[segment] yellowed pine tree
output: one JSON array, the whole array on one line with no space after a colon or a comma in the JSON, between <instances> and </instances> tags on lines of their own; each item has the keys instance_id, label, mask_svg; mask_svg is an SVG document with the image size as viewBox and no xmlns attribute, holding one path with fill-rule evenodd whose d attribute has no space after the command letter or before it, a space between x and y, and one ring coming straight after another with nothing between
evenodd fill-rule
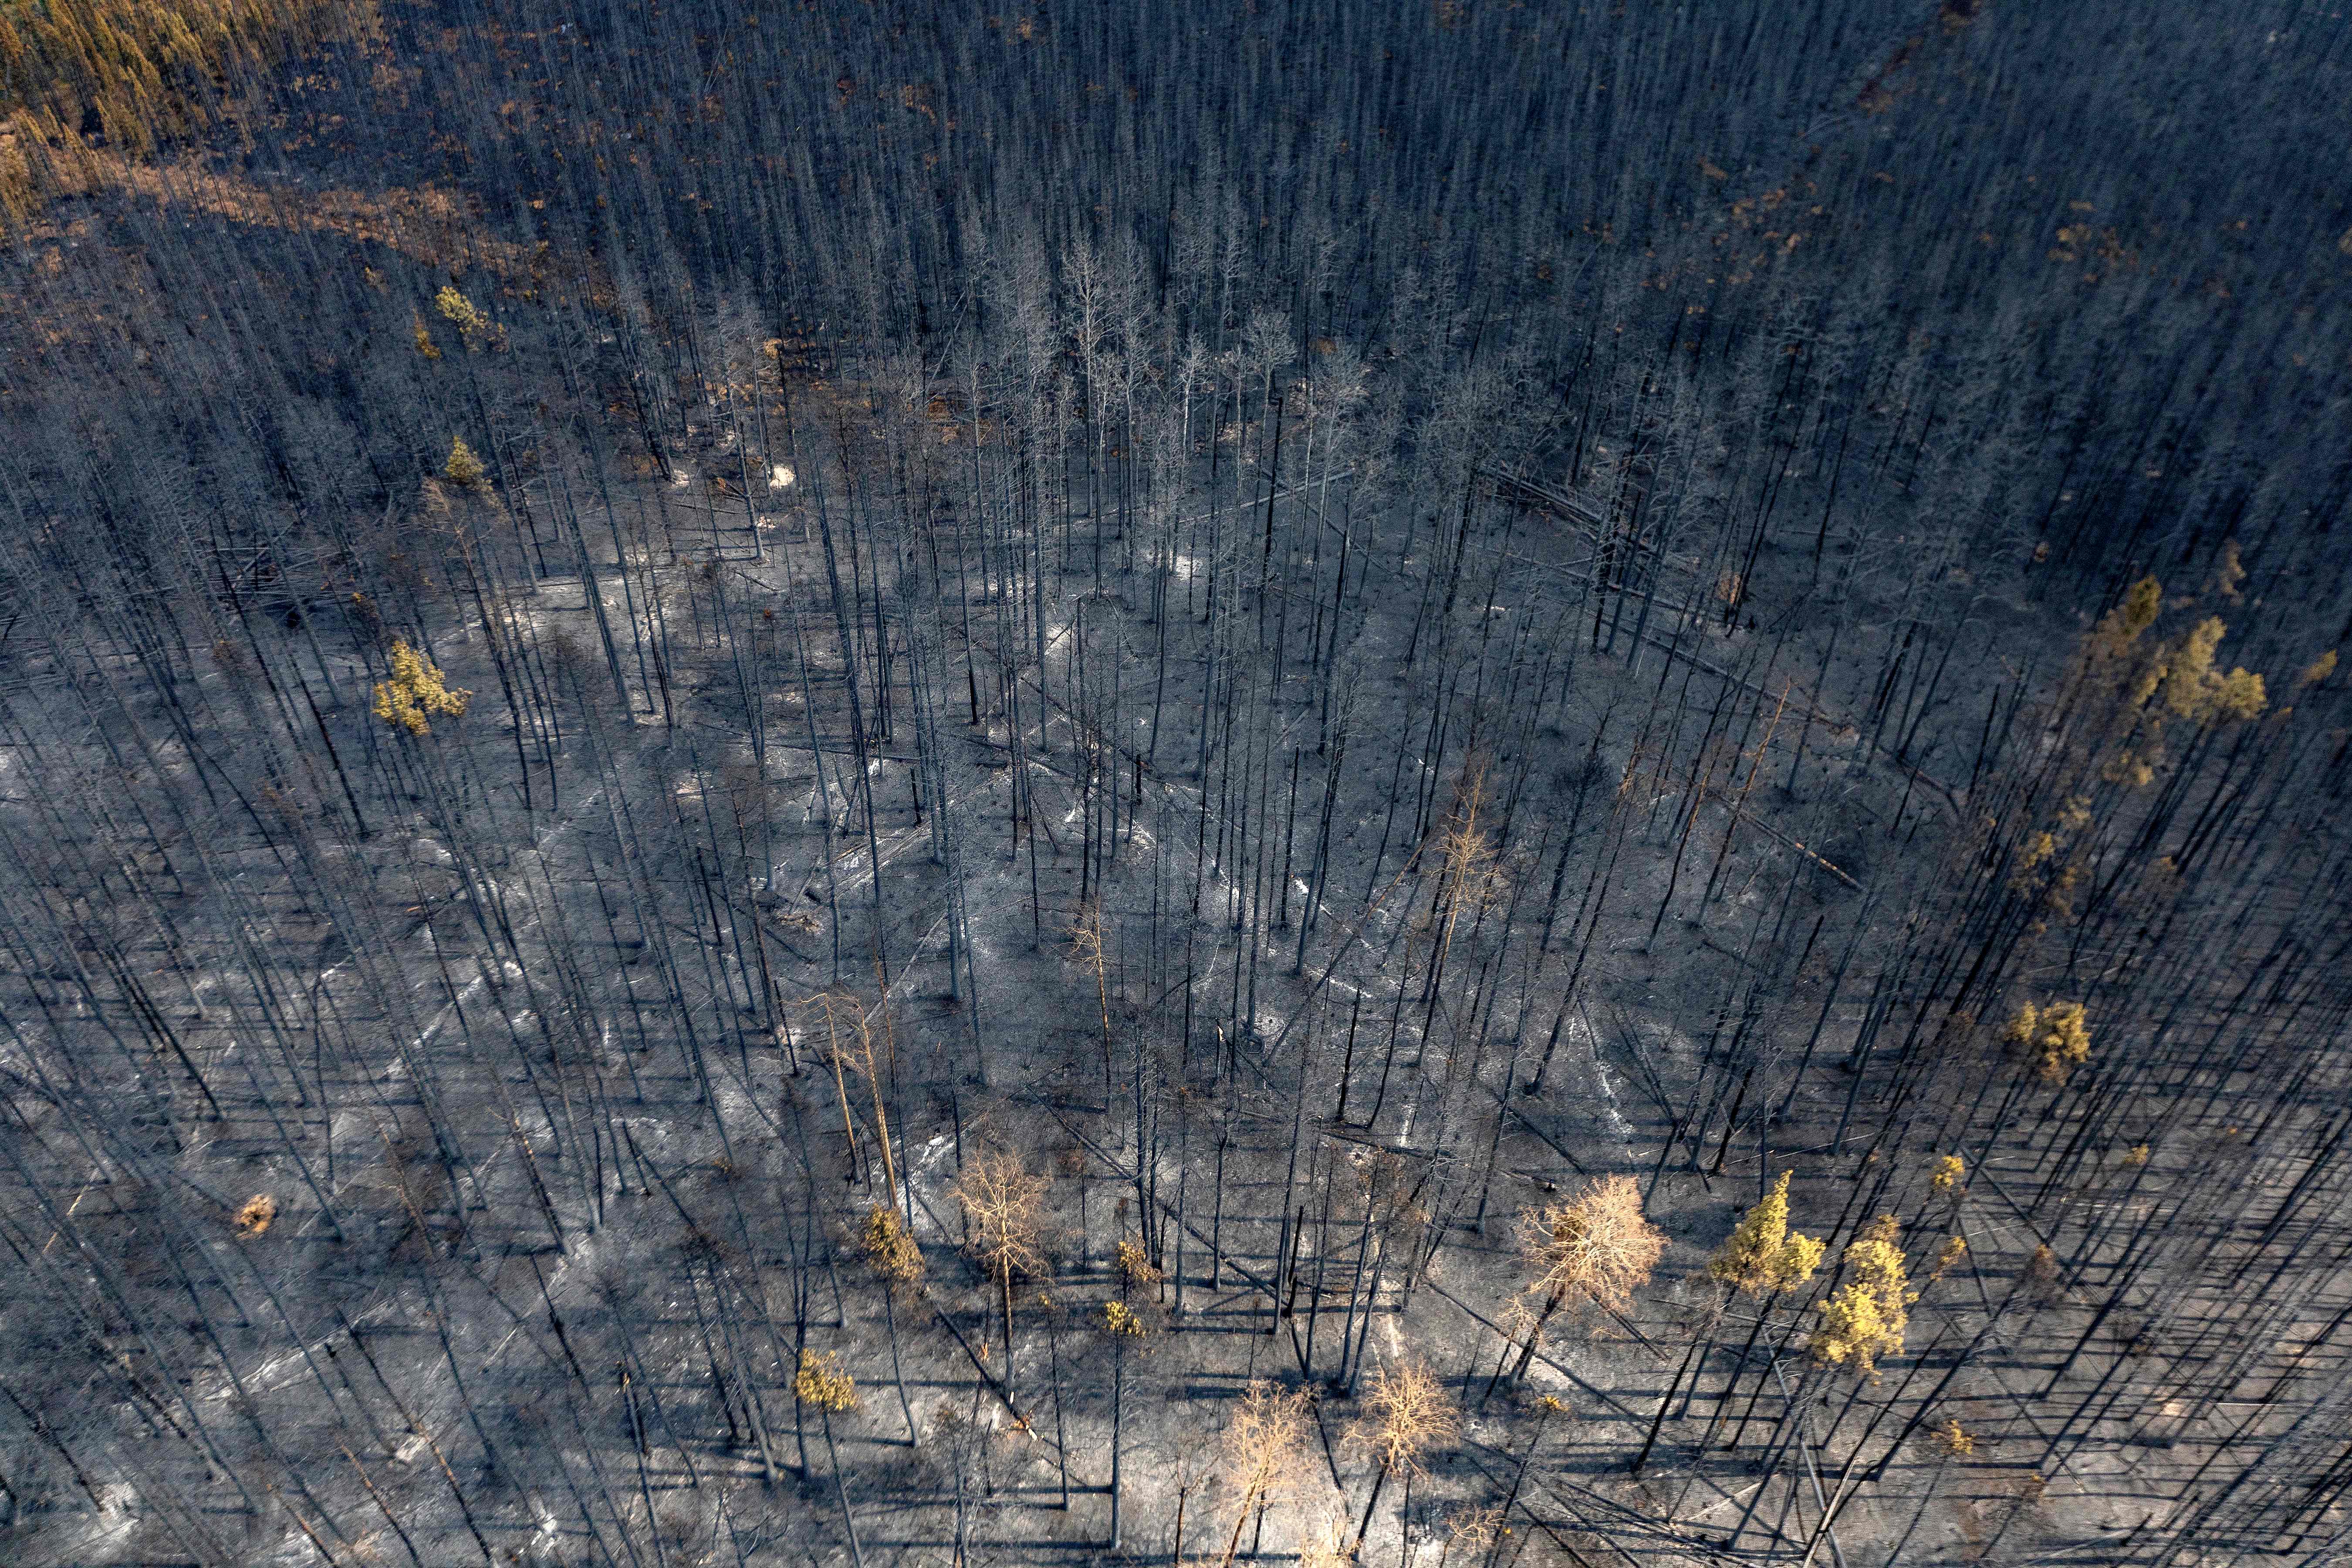
<instances>
[{"instance_id":1,"label":"yellowed pine tree","mask_svg":"<svg viewBox=\"0 0 2352 1568\"><path fill-rule=\"evenodd\" d=\"M382 721L419 737L430 733L430 718L436 715L462 717L473 694L469 689L447 686L442 671L402 638L395 638L390 656L392 679L375 686L373 712Z\"/></svg>"},{"instance_id":2,"label":"yellowed pine tree","mask_svg":"<svg viewBox=\"0 0 2352 1568\"><path fill-rule=\"evenodd\" d=\"M856 1409L859 1400L855 1380L842 1368L835 1353L803 1350L795 1373L794 1391L800 1401L819 1410L838 1502L854 1562L862 1565L862 1550L858 1541L834 1432L833 1416Z\"/></svg>"},{"instance_id":3,"label":"yellowed pine tree","mask_svg":"<svg viewBox=\"0 0 2352 1568\"><path fill-rule=\"evenodd\" d=\"M1790 1230L1788 1193L1794 1171L1784 1171L1771 1190L1751 1206L1709 1261L1706 1272L1725 1288L1709 1314L1703 1333L1696 1336L1654 1415L1643 1444L1632 1468L1637 1475L1645 1465L1685 1376L1706 1363L1722 1316L1737 1295L1745 1295L1762 1304L1738 1360L1742 1365L1770 1319L1769 1300L1797 1290L1811 1281L1825 1255L1825 1241ZM1730 1395L1727 1389L1708 1430L1708 1439Z\"/></svg>"},{"instance_id":4,"label":"yellowed pine tree","mask_svg":"<svg viewBox=\"0 0 2352 1568\"><path fill-rule=\"evenodd\" d=\"M2122 603L2102 618L2085 638L2070 681L2076 708L2092 724L2084 742L2099 775L2109 782L2141 786L2151 784L2168 762L2165 736L2168 725L2243 722L2259 717L2268 706L2263 677L2239 667L2221 671L2216 658L2228 625L2219 616L2204 616L2176 637L2149 637L2164 608L2161 584L2150 576L2134 584ZM2216 586L2225 599L2236 600L2235 584L2244 575L2231 552Z\"/></svg>"},{"instance_id":5,"label":"yellowed pine tree","mask_svg":"<svg viewBox=\"0 0 2352 1568\"><path fill-rule=\"evenodd\" d=\"M870 1206L860 1237L860 1245L877 1273L896 1287L910 1286L921 1278L926 1268L920 1248L909 1233L897 1208L879 1204Z\"/></svg>"},{"instance_id":6,"label":"yellowed pine tree","mask_svg":"<svg viewBox=\"0 0 2352 1568\"><path fill-rule=\"evenodd\" d=\"M1819 1309L1822 1320L1809 1342L1809 1352L1818 1361L1874 1377L1877 1360L1903 1352L1910 1307L1918 1298L1909 1288L1903 1253L1899 1245L1900 1222L1893 1215L1881 1215L1845 1248L1842 1260L1850 1277Z\"/></svg>"},{"instance_id":7,"label":"yellowed pine tree","mask_svg":"<svg viewBox=\"0 0 2352 1568\"><path fill-rule=\"evenodd\" d=\"M1823 1241L1790 1231L1788 1194L1793 1172L1785 1170L1771 1190L1748 1212L1708 1264L1708 1275L1733 1290L1759 1299L1792 1290L1807 1282L1818 1268L1826 1250Z\"/></svg>"},{"instance_id":8,"label":"yellowed pine tree","mask_svg":"<svg viewBox=\"0 0 2352 1568\"><path fill-rule=\"evenodd\" d=\"M1930 1187L1936 1196L1957 1199L1965 1193L1967 1168L1965 1159L1957 1153L1939 1157L1932 1167Z\"/></svg>"},{"instance_id":9,"label":"yellowed pine tree","mask_svg":"<svg viewBox=\"0 0 2352 1568\"><path fill-rule=\"evenodd\" d=\"M803 1403L826 1411L837 1413L854 1410L859 1403L854 1378L842 1370L836 1353L803 1350L801 1355L794 1382L795 1395Z\"/></svg>"},{"instance_id":10,"label":"yellowed pine tree","mask_svg":"<svg viewBox=\"0 0 2352 1568\"><path fill-rule=\"evenodd\" d=\"M487 469L478 457L462 437L453 437L450 451L445 464L443 476L451 483L468 489L483 487L487 478Z\"/></svg>"},{"instance_id":11,"label":"yellowed pine tree","mask_svg":"<svg viewBox=\"0 0 2352 1568\"><path fill-rule=\"evenodd\" d=\"M479 352L485 348L503 347L506 341L506 331L474 304L470 298L452 285L445 285L436 296L436 307L440 314L457 327L462 343L470 352Z\"/></svg>"},{"instance_id":12,"label":"yellowed pine tree","mask_svg":"<svg viewBox=\"0 0 2352 1568\"><path fill-rule=\"evenodd\" d=\"M2074 1070L2088 1061L2092 1048L2084 1005L2079 1002L2054 1002L2039 1005L2022 1002L2003 1030L2003 1038L2016 1055L2035 1071L2042 1081L2053 1087L2064 1087Z\"/></svg>"}]
</instances>

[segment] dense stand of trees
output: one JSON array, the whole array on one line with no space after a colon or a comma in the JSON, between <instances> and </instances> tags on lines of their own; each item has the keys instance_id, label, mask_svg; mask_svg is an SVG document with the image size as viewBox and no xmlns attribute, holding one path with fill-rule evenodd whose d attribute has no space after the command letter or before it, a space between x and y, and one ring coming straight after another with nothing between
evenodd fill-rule
<instances>
[{"instance_id":1,"label":"dense stand of trees","mask_svg":"<svg viewBox=\"0 0 2352 1568\"><path fill-rule=\"evenodd\" d=\"M7 363L0 390L0 1532L26 1561L722 1563L1143 1557L1452 1560L2331 1561L2352 1544L2352 1158L2344 527L2347 204L2313 151L2342 144L2341 18L2304 5L2095 20L1951 1L1905 18L1842 5L1286 10L580 7L509 0L471 9L44 10L0 16Z\"/></svg>"}]
</instances>

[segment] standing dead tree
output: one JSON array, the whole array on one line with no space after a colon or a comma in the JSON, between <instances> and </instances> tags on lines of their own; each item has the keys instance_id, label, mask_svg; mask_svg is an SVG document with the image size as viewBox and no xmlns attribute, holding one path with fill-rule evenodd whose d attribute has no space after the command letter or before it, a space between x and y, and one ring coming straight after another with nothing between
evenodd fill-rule
<instances>
[{"instance_id":1,"label":"standing dead tree","mask_svg":"<svg viewBox=\"0 0 2352 1568\"><path fill-rule=\"evenodd\" d=\"M1255 1512L1262 1524L1265 1510L1289 1495L1306 1467L1309 1398L1305 1390L1282 1391L1267 1382L1254 1382L1244 1394L1222 1442L1225 1471L1236 1495L1234 1522L1219 1566L1228 1568L1238 1550L1242 1531Z\"/></svg>"},{"instance_id":2,"label":"standing dead tree","mask_svg":"<svg viewBox=\"0 0 2352 1568\"><path fill-rule=\"evenodd\" d=\"M1349 1434L1349 1446L1368 1456L1377 1465L1373 1484L1354 1538L1360 1551L1381 1494L1390 1478L1402 1478L1407 1490L1400 1525L1409 1516L1412 1482L1426 1469L1425 1455L1458 1434L1459 1422L1454 1401L1426 1365L1409 1363L1376 1369L1365 1397L1365 1414Z\"/></svg>"},{"instance_id":3,"label":"standing dead tree","mask_svg":"<svg viewBox=\"0 0 2352 1568\"><path fill-rule=\"evenodd\" d=\"M1646 1283L1666 1247L1666 1237L1644 1218L1639 1185L1629 1176L1619 1174L1591 1180L1581 1194L1569 1202L1524 1210L1520 1217L1520 1256L1532 1279L1522 1293L1522 1303L1538 1302L1521 1318L1524 1326L1516 1363L1509 1362L1511 1345L1506 1347L1505 1363L1514 1382L1524 1376L1540 1345L1543 1331L1559 1310L1571 1301L1622 1311L1634 1289Z\"/></svg>"},{"instance_id":4,"label":"standing dead tree","mask_svg":"<svg viewBox=\"0 0 2352 1568\"><path fill-rule=\"evenodd\" d=\"M971 1225L970 1250L999 1285L1003 1316L1006 1390L1009 1395L1013 1385L1013 1281L1015 1276L1043 1273L1043 1203L1049 1179L1029 1173L1015 1153L995 1149L970 1161L951 1189Z\"/></svg>"}]
</instances>

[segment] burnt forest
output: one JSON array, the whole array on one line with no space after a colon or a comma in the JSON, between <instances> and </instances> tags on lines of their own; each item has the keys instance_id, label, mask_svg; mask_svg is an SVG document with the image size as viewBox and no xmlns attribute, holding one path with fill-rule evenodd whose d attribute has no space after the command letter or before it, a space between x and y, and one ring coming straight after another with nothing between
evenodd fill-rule
<instances>
[{"instance_id":1,"label":"burnt forest","mask_svg":"<svg viewBox=\"0 0 2352 1568\"><path fill-rule=\"evenodd\" d=\"M2352 1565L2352 16L2313 1L1705 0L0 0L0 1562L26 1568L2196 1568Z\"/></svg>"}]
</instances>

